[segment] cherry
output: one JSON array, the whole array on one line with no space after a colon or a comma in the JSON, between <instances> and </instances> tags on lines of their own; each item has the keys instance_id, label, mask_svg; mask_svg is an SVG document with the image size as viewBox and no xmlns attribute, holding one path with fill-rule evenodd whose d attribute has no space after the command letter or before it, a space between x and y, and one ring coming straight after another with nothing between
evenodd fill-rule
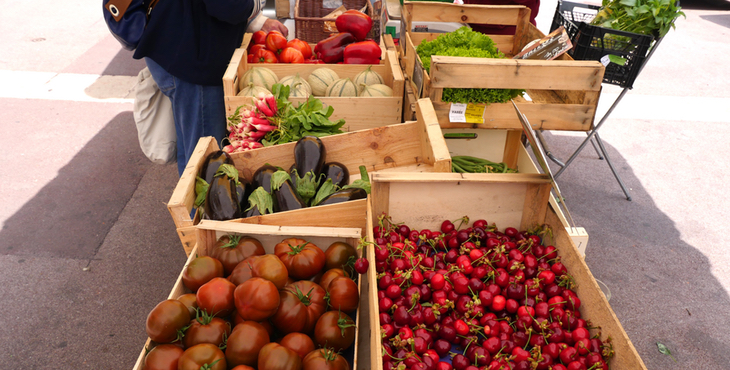
<instances>
[{"instance_id":1,"label":"cherry","mask_svg":"<svg viewBox=\"0 0 730 370\"><path fill-rule=\"evenodd\" d=\"M468 367L470 366L469 360L464 355L460 354L456 354L452 359L452 364L455 370L464 370Z\"/></svg>"}]
</instances>

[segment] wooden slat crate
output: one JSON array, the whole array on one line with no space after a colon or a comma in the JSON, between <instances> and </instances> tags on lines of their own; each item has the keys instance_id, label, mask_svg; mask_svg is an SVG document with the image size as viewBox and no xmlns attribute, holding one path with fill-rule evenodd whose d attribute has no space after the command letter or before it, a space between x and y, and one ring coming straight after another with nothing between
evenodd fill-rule
<instances>
[{"instance_id":1,"label":"wooden slat crate","mask_svg":"<svg viewBox=\"0 0 730 370\"><path fill-rule=\"evenodd\" d=\"M372 66L372 70L380 74L387 85L393 89L393 97L316 97L325 104L333 107L334 111L331 119L336 120L341 118L347 120L343 130L352 131L395 124L402 122L402 108L404 85L404 77L396 53L384 49L381 64ZM240 105L251 105L251 98L236 96L240 90L238 82L245 72L254 66L262 66L270 69L280 78L298 73L305 80L314 69L325 67L332 69L342 78L348 77L353 78L369 66L366 65L322 64L248 64L247 59L247 48L250 41L251 35L247 33L241 47L235 51L223 78L224 96L226 111L227 115L231 115ZM305 102L306 98L289 98L295 104Z\"/></svg>"},{"instance_id":2,"label":"wooden slat crate","mask_svg":"<svg viewBox=\"0 0 730 370\"><path fill-rule=\"evenodd\" d=\"M519 97L515 99L520 109L532 123L534 129L582 131L589 131L595 117L605 67L598 61L575 61L566 54L553 61L432 56L430 73L424 71L415 48L425 40L434 40L439 34L434 33L406 32L402 37L405 72L417 95L419 90L414 80L422 82L421 97L431 97L443 128L466 127L477 127L499 129L522 129L511 103L479 104L485 107L484 124L462 123L452 123L449 119L450 103L442 101L443 88L472 88L525 89L529 98ZM404 2L403 18L408 30L412 21L478 23L516 26L516 33L512 35L490 35L499 49L509 58L518 53L530 41L544 37L543 33L529 22L530 9L522 6L462 5L433 2Z\"/></svg>"},{"instance_id":3,"label":"wooden slat crate","mask_svg":"<svg viewBox=\"0 0 730 370\"><path fill-rule=\"evenodd\" d=\"M365 165L369 173L396 168L400 171L450 172L451 163L447 148L432 105L427 98L418 101L418 112L416 121L329 136L321 138L327 152L327 161L337 161L346 166L353 177L359 178L359 165ZM190 218L195 198L195 180L207 155L220 149L214 138L208 137L200 140L167 205L187 255L195 245L194 226L199 220ZM355 215L364 213L364 200L277 213L241 220L243 222L297 226L329 226L362 227L361 217ZM288 169L294 162L293 150L295 143L287 143L240 153L233 154L232 159L241 176L249 180L259 167L267 163ZM339 216L332 218L332 211Z\"/></svg>"},{"instance_id":4,"label":"wooden slat crate","mask_svg":"<svg viewBox=\"0 0 730 370\"><path fill-rule=\"evenodd\" d=\"M267 254L273 253L274 246L282 240L289 237L296 237L304 239L313 243L325 250L333 243L337 241L346 242L356 248L362 235L360 228L293 227L270 225L255 225L205 220L198 225L197 242L183 269L197 256L208 256L219 237L226 235L246 235L258 239L262 244ZM367 317L361 317L361 309L359 308L353 318L357 326L353 357L347 359L353 369L357 369L358 356L367 359L368 353L358 353L358 343L367 340L367 330L361 332L360 325L363 319L367 323ZM167 299L176 299L182 295L190 292L182 283L182 270ZM147 350L152 348L157 344L148 338L132 370L143 370L145 357ZM358 279L358 287L361 297L361 302L365 302L367 289L363 289L363 279ZM144 332L143 325L140 329Z\"/></svg>"},{"instance_id":5,"label":"wooden slat crate","mask_svg":"<svg viewBox=\"0 0 730 370\"><path fill-rule=\"evenodd\" d=\"M386 212L394 222L402 222L415 229L437 228L444 219L457 219L466 215L472 220L485 219L503 229L510 226L521 230L540 224L551 225L554 233L553 242L563 263L577 283L576 291L582 302L580 309L581 317L591 321L593 327L600 327L603 341L610 336L615 354L609 365L614 369L646 369L634 346L616 317L585 262L561 225L561 221L548 203L551 187L549 179L545 175L531 174L509 174L485 176L481 174L421 174L377 173L372 176L373 187L368 210L368 240L373 241L373 225L377 225L377 217ZM371 369L382 370L382 364L379 317L375 314L370 314L370 346L367 350L371 355ZM377 289L370 288L368 306L369 312L378 312ZM376 286L376 271L371 268L368 273L370 287ZM367 253L371 266L375 265L374 248L368 248ZM363 345L359 351L367 351ZM593 328L591 334L597 334Z\"/></svg>"}]
</instances>

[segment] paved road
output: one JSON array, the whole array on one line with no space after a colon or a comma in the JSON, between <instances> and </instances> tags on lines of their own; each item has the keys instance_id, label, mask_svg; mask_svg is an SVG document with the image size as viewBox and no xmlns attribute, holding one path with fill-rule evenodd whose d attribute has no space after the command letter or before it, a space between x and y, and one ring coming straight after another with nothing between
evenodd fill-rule
<instances>
[{"instance_id":1,"label":"paved road","mask_svg":"<svg viewBox=\"0 0 730 370\"><path fill-rule=\"evenodd\" d=\"M7 367L31 369L131 369L145 340L144 321L149 310L166 297L185 260L165 205L177 180L175 166L152 165L139 151L132 114L131 90L141 65L108 34L96 1L58 2L42 1L6 1L0 19L0 159L0 313L0 359ZM728 207L726 192L730 171L724 159L730 156L723 139L730 135L730 30L730 2L684 1L687 18L680 20L601 132L619 172L631 190L633 202L627 202L604 162L597 160L590 146L559 179L577 223L591 234L586 259L594 274L611 289L611 305L649 369L727 369L730 362L730 297L730 258L726 250ZM564 158L579 144L582 134L553 132L546 135L552 149ZM544 0L538 20L538 28L547 31L556 2ZM618 90L608 85L601 99L603 110ZM677 362L657 352L656 341L668 345Z\"/></svg>"}]
</instances>

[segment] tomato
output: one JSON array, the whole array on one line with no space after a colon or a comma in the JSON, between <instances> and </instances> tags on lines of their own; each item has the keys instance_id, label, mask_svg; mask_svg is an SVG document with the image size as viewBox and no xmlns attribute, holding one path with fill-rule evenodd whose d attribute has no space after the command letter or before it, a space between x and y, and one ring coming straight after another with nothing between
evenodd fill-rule
<instances>
[{"instance_id":1,"label":"tomato","mask_svg":"<svg viewBox=\"0 0 730 370\"><path fill-rule=\"evenodd\" d=\"M266 42L267 33L264 31L260 30L255 32L254 32L252 36L252 41L254 44L265 44Z\"/></svg>"},{"instance_id":2,"label":"tomato","mask_svg":"<svg viewBox=\"0 0 730 370\"><path fill-rule=\"evenodd\" d=\"M323 275L320 281L320 286L321 286L326 290L328 286L334 278L339 277L347 277L347 275L343 269L339 268L328 269Z\"/></svg>"},{"instance_id":3,"label":"tomato","mask_svg":"<svg viewBox=\"0 0 730 370\"><path fill-rule=\"evenodd\" d=\"M224 278L215 278L202 286L200 288L196 294L196 297L199 309L205 310L209 314L219 317L224 317L230 315L235 308L234 303L234 293L236 286L228 280Z\"/></svg>"},{"instance_id":4,"label":"tomato","mask_svg":"<svg viewBox=\"0 0 730 370\"><path fill-rule=\"evenodd\" d=\"M278 61L277 57L275 53L267 49L261 49L256 52L253 57L254 60L253 63L278 63Z\"/></svg>"},{"instance_id":5,"label":"tomato","mask_svg":"<svg viewBox=\"0 0 730 370\"><path fill-rule=\"evenodd\" d=\"M274 247L274 254L279 257L286 267L290 276L295 279L307 279L311 278L321 271L325 263L325 256L323 251L316 245L303 239L295 238L288 238L283 240Z\"/></svg>"},{"instance_id":6,"label":"tomato","mask_svg":"<svg viewBox=\"0 0 730 370\"><path fill-rule=\"evenodd\" d=\"M229 323L222 319L209 314L203 310L199 310L196 318L192 320L183 338L183 343L186 349L201 343L210 343L219 346L223 343L230 333L231 329Z\"/></svg>"},{"instance_id":7,"label":"tomato","mask_svg":"<svg viewBox=\"0 0 730 370\"><path fill-rule=\"evenodd\" d=\"M286 47L288 41L285 36L278 31L271 31L267 34L265 43L268 50L273 52L278 55L282 49Z\"/></svg>"},{"instance_id":8,"label":"tomato","mask_svg":"<svg viewBox=\"0 0 730 370\"><path fill-rule=\"evenodd\" d=\"M239 365L237 366L232 368L231 370L256 370L253 367L245 365Z\"/></svg>"},{"instance_id":9,"label":"tomato","mask_svg":"<svg viewBox=\"0 0 730 370\"><path fill-rule=\"evenodd\" d=\"M304 59L310 59L313 55L311 46L306 42L298 39L294 39L289 41L288 40L287 47L291 47L296 49L300 51L302 54Z\"/></svg>"},{"instance_id":10,"label":"tomato","mask_svg":"<svg viewBox=\"0 0 730 370\"><path fill-rule=\"evenodd\" d=\"M350 347L354 343L356 330L355 324L351 317L344 313L336 311L328 311L321 316L316 325L314 335L315 343L320 346L330 347L339 352Z\"/></svg>"},{"instance_id":11,"label":"tomato","mask_svg":"<svg viewBox=\"0 0 730 370\"><path fill-rule=\"evenodd\" d=\"M327 309L324 298L325 294L325 290L315 283L305 280L301 280L287 286L279 292L280 298L280 303L278 309L271 320L275 327L285 334L293 332L299 332L307 334L311 333L319 318Z\"/></svg>"},{"instance_id":12,"label":"tomato","mask_svg":"<svg viewBox=\"0 0 730 370\"><path fill-rule=\"evenodd\" d=\"M274 315L279 307L280 301L280 297L276 286L271 282L262 278L252 278L235 288L234 296L235 306L240 316L245 320L261 321Z\"/></svg>"},{"instance_id":13,"label":"tomato","mask_svg":"<svg viewBox=\"0 0 730 370\"><path fill-rule=\"evenodd\" d=\"M256 61L254 59L254 55L252 54L247 54L247 63L256 63Z\"/></svg>"},{"instance_id":14,"label":"tomato","mask_svg":"<svg viewBox=\"0 0 730 370\"><path fill-rule=\"evenodd\" d=\"M183 285L189 289L194 293L199 289L199 287L216 277L224 277L224 269L222 264L218 259L208 256L201 256L194 259L183 269L182 278Z\"/></svg>"},{"instance_id":15,"label":"tomato","mask_svg":"<svg viewBox=\"0 0 730 370\"><path fill-rule=\"evenodd\" d=\"M196 313L196 309L198 308L196 296L196 294L190 293L186 294L184 294L178 297L177 300L181 301L188 309L191 318L195 317Z\"/></svg>"},{"instance_id":16,"label":"tomato","mask_svg":"<svg viewBox=\"0 0 730 370\"><path fill-rule=\"evenodd\" d=\"M252 268L251 262L254 260L250 257L242 261L236 266L228 277L228 280L237 286L249 279L253 277Z\"/></svg>"},{"instance_id":17,"label":"tomato","mask_svg":"<svg viewBox=\"0 0 730 370\"><path fill-rule=\"evenodd\" d=\"M157 346L156 346L149 351L145 357L144 364L144 370L178 370L178 361L184 350L179 346L172 344L162 344Z\"/></svg>"},{"instance_id":18,"label":"tomato","mask_svg":"<svg viewBox=\"0 0 730 370\"><path fill-rule=\"evenodd\" d=\"M218 239L210 252L210 256L220 260L224 268L226 276L230 275L233 270L240 262L249 257L257 255L264 255L265 251L261 243L256 239L251 237L236 235L224 235Z\"/></svg>"},{"instance_id":19,"label":"tomato","mask_svg":"<svg viewBox=\"0 0 730 370\"><path fill-rule=\"evenodd\" d=\"M247 52L247 55L253 55L259 50L266 50L266 46L261 44L254 44L256 45L252 45Z\"/></svg>"},{"instance_id":20,"label":"tomato","mask_svg":"<svg viewBox=\"0 0 730 370\"><path fill-rule=\"evenodd\" d=\"M256 366L258 360L259 352L263 346L270 342L270 337L267 331L261 324L251 321L247 321L236 326L233 330L228 338L225 353L225 357L229 367L233 367L239 365Z\"/></svg>"},{"instance_id":21,"label":"tomato","mask_svg":"<svg viewBox=\"0 0 730 370\"><path fill-rule=\"evenodd\" d=\"M332 349L322 348L311 352L303 359L303 370L349 370L349 365L342 355L340 355Z\"/></svg>"},{"instance_id":22,"label":"tomato","mask_svg":"<svg viewBox=\"0 0 730 370\"><path fill-rule=\"evenodd\" d=\"M243 323L245 320L239 316L237 309L236 311L235 309L231 316L230 321L231 323L234 327L241 323Z\"/></svg>"},{"instance_id":23,"label":"tomato","mask_svg":"<svg viewBox=\"0 0 730 370\"><path fill-rule=\"evenodd\" d=\"M258 361L258 370L302 370L302 360L299 355L295 352L274 342L265 345L260 351Z\"/></svg>"},{"instance_id":24,"label":"tomato","mask_svg":"<svg viewBox=\"0 0 730 370\"><path fill-rule=\"evenodd\" d=\"M280 344L285 347L295 352L303 359L308 354L315 349L314 343L310 336L302 333L293 332L288 334L281 339Z\"/></svg>"},{"instance_id":25,"label":"tomato","mask_svg":"<svg viewBox=\"0 0 730 370\"><path fill-rule=\"evenodd\" d=\"M351 279L347 277L335 277L329 284L327 290L329 297L329 305L331 310L338 310L347 313L353 312L359 306L359 294L357 284Z\"/></svg>"},{"instance_id":26,"label":"tomato","mask_svg":"<svg viewBox=\"0 0 730 370\"><path fill-rule=\"evenodd\" d=\"M274 327L271 323L270 320L266 320L258 322L260 324L266 329L270 337L273 337L274 335L275 328Z\"/></svg>"},{"instance_id":27,"label":"tomato","mask_svg":"<svg viewBox=\"0 0 730 370\"><path fill-rule=\"evenodd\" d=\"M178 370L198 370L202 369L211 370L226 370L227 366L226 359L223 351L215 345L208 343L204 343L196 345L185 350L178 362Z\"/></svg>"},{"instance_id":28,"label":"tomato","mask_svg":"<svg viewBox=\"0 0 730 370\"><path fill-rule=\"evenodd\" d=\"M284 47L279 54L278 58L279 62L284 63L289 63L296 64L304 62L304 58L302 52L297 49L293 47Z\"/></svg>"},{"instance_id":29,"label":"tomato","mask_svg":"<svg viewBox=\"0 0 730 370\"><path fill-rule=\"evenodd\" d=\"M329 246L325 252L325 269L328 270L336 268L345 269L345 266L352 266L352 265L357 257L357 250L349 244L344 242L335 242Z\"/></svg>"},{"instance_id":30,"label":"tomato","mask_svg":"<svg viewBox=\"0 0 730 370\"><path fill-rule=\"evenodd\" d=\"M171 343L179 340L182 336L182 331L184 327L188 325L190 321L190 317L188 309L182 302L174 299L169 299L159 303L149 314L146 320L146 331L150 339L158 343Z\"/></svg>"},{"instance_id":31,"label":"tomato","mask_svg":"<svg viewBox=\"0 0 730 370\"><path fill-rule=\"evenodd\" d=\"M276 287L278 289L283 289L287 283L289 276L288 269L280 259L275 255L271 254L269 254L262 256L257 256L251 259L250 263L252 269L251 273L253 277L259 277L272 282Z\"/></svg>"}]
</instances>

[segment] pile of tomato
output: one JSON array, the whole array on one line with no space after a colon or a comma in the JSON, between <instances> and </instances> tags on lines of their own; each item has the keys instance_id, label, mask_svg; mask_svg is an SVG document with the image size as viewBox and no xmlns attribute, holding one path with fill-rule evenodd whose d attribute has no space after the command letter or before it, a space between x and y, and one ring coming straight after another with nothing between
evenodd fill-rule
<instances>
[{"instance_id":1,"label":"pile of tomato","mask_svg":"<svg viewBox=\"0 0 730 370\"><path fill-rule=\"evenodd\" d=\"M314 57L312 48L307 42L297 39L288 40L281 32L277 31L263 32L265 31L258 31L253 33L251 43L248 48L247 61L250 63L322 63Z\"/></svg>"},{"instance_id":2,"label":"pile of tomato","mask_svg":"<svg viewBox=\"0 0 730 370\"><path fill-rule=\"evenodd\" d=\"M160 302L149 314L146 323L147 334L154 344L145 357L145 369L214 370L317 370L322 369L347 370L351 367L341 353L351 347L355 341L356 327L352 317L359 305L359 293L356 281L358 271L366 272L367 260L357 258L357 250L346 242L334 242L325 251L311 242L298 238L287 238L275 245L273 254L267 254L260 241L251 236L227 235L221 237L206 256L197 256L183 270L182 283L190 293Z\"/></svg>"},{"instance_id":3,"label":"pile of tomato","mask_svg":"<svg viewBox=\"0 0 730 370\"><path fill-rule=\"evenodd\" d=\"M384 214L374 229L375 243L375 267L377 274L377 295L382 338L383 369L432 370L607 370L607 362L614 353L609 341L602 341L599 334L592 336L589 331L590 323L583 319L580 312L581 301L575 293L575 283L553 245L543 244L550 228L542 227L532 231L520 231L510 227L501 231L484 220L474 221L470 226L466 217L458 221L445 220L437 230L414 230L403 224L393 224Z\"/></svg>"}]
</instances>

